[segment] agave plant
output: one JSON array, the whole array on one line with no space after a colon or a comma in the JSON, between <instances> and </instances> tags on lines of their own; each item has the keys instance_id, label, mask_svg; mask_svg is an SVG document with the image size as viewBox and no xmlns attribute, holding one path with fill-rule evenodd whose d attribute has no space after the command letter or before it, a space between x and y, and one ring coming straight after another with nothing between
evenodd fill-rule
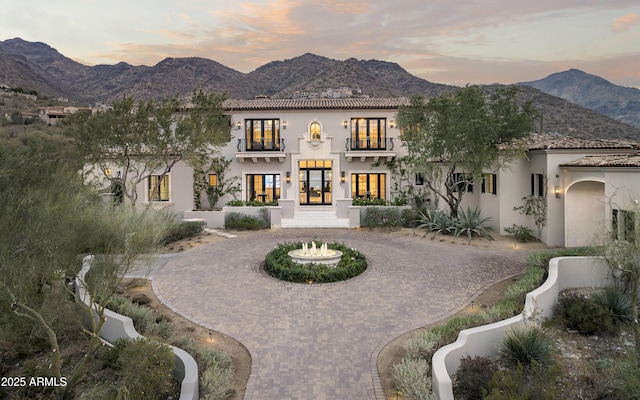
<instances>
[{"instance_id":1,"label":"agave plant","mask_svg":"<svg viewBox=\"0 0 640 400\"><path fill-rule=\"evenodd\" d=\"M591 301L605 309L610 310L612 321L615 327L626 326L632 326L634 322L634 309L630 298L621 290L615 287L607 287L602 290L594 293L590 297Z\"/></svg>"},{"instance_id":2,"label":"agave plant","mask_svg":"<svg viewBox=\"0 0 640 400\"><path fill-rule=\"evenodd\" d=\"M534 325L526 325L512 328L507 333L499 349L500 358L509 365L515 366L520 365L530 368L535 365L542 369L553 363L553 355L554 349L553 344L547 332L543 329Z\"/></svg>"},{"instance_id":3,"label":"agave plant","mask_svg":"<svg viewBox=\"0 0 640 400\"><path fill-rule=\"evenodd\" d=\"M494 240L490 233L493 229L487 225L490 220L491 222L491 217L481 218L480 211L477 207L473 209L467 208L466 213L464 210L460 210L458 217L455 221L454 228L454 235L459 236L464 233L467 236L469 245L471 242L472 236L480 236L492 240Z\"/></svg>"},{"instance_id":4,"label":"agave plant","mask_svg":"<svg viewBox=\"0 0 640 400\"><path fill-rule=\"evenodd\" d=\"M416 231L421 229L425 229L424 238L429 232L434 232L432 239L439 233L448 234L453 233L455 222L445 211L431 207L427 207L424 212L419 211L420 216L414 229Z\"/></svg>"}]
</instances>

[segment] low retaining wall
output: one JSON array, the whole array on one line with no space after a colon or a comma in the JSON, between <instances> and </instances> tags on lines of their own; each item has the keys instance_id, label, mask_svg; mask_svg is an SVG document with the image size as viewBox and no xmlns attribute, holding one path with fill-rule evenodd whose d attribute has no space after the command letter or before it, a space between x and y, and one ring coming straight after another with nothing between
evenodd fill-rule
<instances>
[{"instance_id":1,"label":"low retaining wall","mask_svg":"<svg viewBox=\"0 0 640 400\"><path fill-rule=\"evenodd\" d=\"M551 260L549 264L549 274L547 280L538 288L527 294L523 313L502 321L461 331L456 342L443 347L434 354L432 361L432 389L438 400L454 400L451 377L457 370L460 364L460 358L468 356L479 356L494 357L498 351L498 346L503 340L509 328L522 323L529 318L543 319L552 317L556 306L559 292L567 288L590 287L604 287L613 284L613 277L603 259L590 257L559 257Z\"/></svg>"},{"instance_id":2,"label":"low retaining wall","mask_svg":"<svg viewBox=\"0 0 640 400\"><path fill-rule=\"evenodd\" d=\"M179 348L171 346L174 353L175 364L173 374L176 379L180 382L181 387L179 400L199 400L198 371L197 364L191 355ZM109 310L105 309L104 315L106 319L99 334L101 339L111 344L115 343L118 339L125 338L132 340L142 336L135 330L132 319ZM85 275L89 270L94 259L94 256L86 256L83 260L83 267L76 277L76 295L85 305L89 306L89 295L86 290L84 284ZM98 318L97 313L93 310L94 318Z\"/></svg>"}]
</instances>

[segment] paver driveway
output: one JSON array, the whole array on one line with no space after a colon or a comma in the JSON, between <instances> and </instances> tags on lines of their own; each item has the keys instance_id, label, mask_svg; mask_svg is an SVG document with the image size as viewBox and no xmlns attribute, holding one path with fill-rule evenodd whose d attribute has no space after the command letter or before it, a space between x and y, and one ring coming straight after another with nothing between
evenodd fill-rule
<instances>
[{"instance_id":1,"label":"paver driveway","mask_svg":"<svg viewBox=\"0 0 640 400\"><path fill-rule=\"evenodd\" d=\"M382 346L403 333L436 321L463 307L476 292L490 284L524 270L524 256L521 252L498 251L446 244L415 236L393 235L368 231L299 229L251 233L196 248L168 259L166 264L153 274L153 287L159 298L175 311L205 327L230 335L244 344L252 355L252 367L245 398L249 400L383 399L376 366L377 356ZM341 242L366 254L369 267L362 275L349 281L332 284L308 285L281 282L266 275L259 269L264 256L280 242L312 239Z\"/></svg>"}]
</instances>

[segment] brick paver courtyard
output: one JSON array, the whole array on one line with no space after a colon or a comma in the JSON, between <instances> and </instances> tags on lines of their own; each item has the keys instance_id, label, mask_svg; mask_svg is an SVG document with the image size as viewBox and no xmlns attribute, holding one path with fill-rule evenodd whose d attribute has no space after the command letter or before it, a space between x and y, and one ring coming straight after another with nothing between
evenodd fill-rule
<instances>
[{"instance_id":1,"label":"brick paver courtyard","mask_svg":"<svg viewBox=\"0 0 640 400\"><path fill-rule=\"evenodd\" d=\"M515 251L485 249L441 243L416 236L370 231L330 229L302 229L248 233L196 248L168 258L163 266L153 273L153 288L160 299L175 311L205 327L232 336L246 346L252 357L251 373L245 396L246 400L269 400L298 399L302 400L383 399L376 364L378 354L384 345L403 333L439 320L462 308L481 289L524 270L524 253ZM280 242L312 239L344 243L363 252L367 258L369 267L361 276L345 282L317 285L285 283L267 276L259 267L265 255Z\"/></svg>"}]
</instances>

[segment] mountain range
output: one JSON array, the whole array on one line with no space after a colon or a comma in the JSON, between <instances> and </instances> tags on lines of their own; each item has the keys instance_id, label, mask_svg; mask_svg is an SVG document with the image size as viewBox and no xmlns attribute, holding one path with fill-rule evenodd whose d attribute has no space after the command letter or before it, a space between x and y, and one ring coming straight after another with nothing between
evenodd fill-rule
<instances>
[{"instance_id":1,"label":"mountain range","mask_svg":"<svg viewBox=\"0 0 640 400\"><path fill-rule=\"evenodd\" d=\"M211 91L226 92L229 98L239 99L265 95L274 98L290 98L295 92L318 91L343 87L357 88L370 97L409 97L414 94L430 97L454 90L454 86L434 83L412 75L396 63L374 60L351 59L340 61L308 53L291 59L270 62L249 73L242 73L212 60L197 57L183 58L166 58L154 66L133 66L123 62L113 65L86 66L66 57L45 43L27 41L17 38L0 41L0 85L37 91L41 95L52 97L64 97L76 102L87 104L98 102L108 103L118 97L129 95L139 98L161 98L189 94L196 88ZM586 137L612 137L640 141L640 90L615 86L601 78L576 70L571 70L549 76L541 80L521 83L521 99L533 101L536 108L542 112L542 127L544 131ZM498 85L483 86L487 92L493 91Z\"/></svg>"}]
</instances>

